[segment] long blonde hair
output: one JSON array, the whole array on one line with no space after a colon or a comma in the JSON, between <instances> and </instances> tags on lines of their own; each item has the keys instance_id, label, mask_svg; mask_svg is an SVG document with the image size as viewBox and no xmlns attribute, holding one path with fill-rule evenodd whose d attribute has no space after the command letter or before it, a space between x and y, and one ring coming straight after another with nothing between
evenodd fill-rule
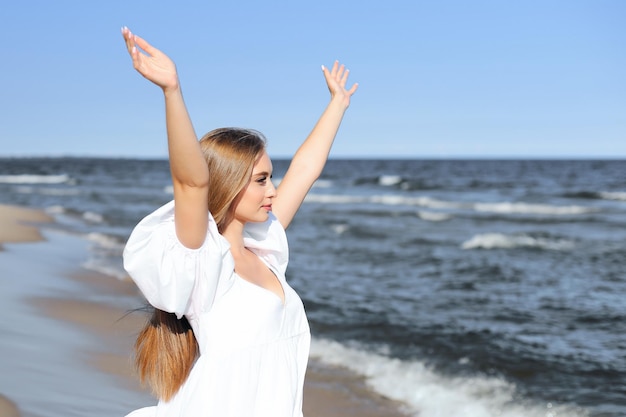
<instances>
[{"instance_id":1,"label":"long blonde hair","mask_svg":"<svg viewBox=\"0 0 626 417\"><path fill-rule=\"evenodd\" d=\"M161 400L168 401L176 394L188 376L199 353L198 345L190 325L185 317L178 319L175 314L166 312L155 308L152 316L138 335L135 345L135 363L141 382L150 386L154 394ZM265 138L257 131L235 128L220 128L210 132L201 138L200 145L209 170L209 186L208 207L218 226L221 233L232 219L238 197L249 181L256 161L265 149Z\"/></svg>"}]
</instances>

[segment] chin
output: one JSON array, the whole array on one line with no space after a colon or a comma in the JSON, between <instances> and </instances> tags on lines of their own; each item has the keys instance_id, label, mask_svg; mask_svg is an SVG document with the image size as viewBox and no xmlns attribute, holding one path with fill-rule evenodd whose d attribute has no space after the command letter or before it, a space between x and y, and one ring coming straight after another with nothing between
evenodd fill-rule
<instances>
[{"instance_id":1,"label":"chin","mask_svg":"<svg viewBox=\"0 0 626 417\"><path fill-rule=\"evenodd\" d=\"M255 217L248 220L248 222L255 223L261 223L266 222L269 218L269 212L266 213L258 215L260 216L255 216Z\"/></svg>"}]
</instances>

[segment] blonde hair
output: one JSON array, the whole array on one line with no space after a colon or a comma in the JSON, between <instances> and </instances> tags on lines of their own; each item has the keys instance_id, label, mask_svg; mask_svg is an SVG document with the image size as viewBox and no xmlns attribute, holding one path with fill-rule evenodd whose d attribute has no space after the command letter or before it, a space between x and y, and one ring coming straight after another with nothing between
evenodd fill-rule
<instances>
[{"instance_id":1,"label":"blonde hair","mask_svg":"<svg viewBox=\"0 0 626 417\"><path fill-rule=\"evenodd\" d=\"M265 140L261 133L252 130L233 128L220 128L207 133L199 142L209 170L209 211L213 216L220 232L232 220L235 204L240 193L246 186L250 179L253 167L255 163L265 149Z\"/></svg>"},{"instance_id":2,"label":"blonde hair","mask_svg":"<svg viewBox=\"0 0 626 417\"><path fill-rule=\"evenodd\" d=\"M176 394L187 378L199 353L198 345L190 325L185 317L178 319L175 314L166 312L155 308L152 316L138 336L135 345L135 363L141 382L149 385L155 395L161 400L168 401ZM253 130L234 128L219 128L208 133L200 139L200 145L209 170L209 190L208 207L216 222L221 233L233 218L235 205L241 192L249 182L254 164L265 150L265 139L262 134Z\"/></svg>"}]
</instances>

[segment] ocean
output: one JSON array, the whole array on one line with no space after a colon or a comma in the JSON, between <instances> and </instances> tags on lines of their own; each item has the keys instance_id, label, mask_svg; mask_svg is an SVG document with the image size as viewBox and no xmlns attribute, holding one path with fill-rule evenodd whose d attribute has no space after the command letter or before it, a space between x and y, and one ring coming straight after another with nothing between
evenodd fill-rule
<instances>
[{"instance_id":1,"label":"ocean","mask_svg":"<svg viewBox=\"0 0 626 417\"><path fill-rule=\"evenodd\" d=\"M304 301L313 335L311 356L326 364L344 366L364 377L371 389L404 405L408 413L422 417L487 417L626 416L626 161L609 160L330 160L287 232L291 254L287 278ZM42 208L55 217L54 227L85 239L89 250L83 266L106 274L114 280L126 277L120 258L125 241L137 221L173 197L166 160L65 158L0 158L0 203ZM289 161L274 160L274 181L278 185Z\"/></svg>"}]
</instances>

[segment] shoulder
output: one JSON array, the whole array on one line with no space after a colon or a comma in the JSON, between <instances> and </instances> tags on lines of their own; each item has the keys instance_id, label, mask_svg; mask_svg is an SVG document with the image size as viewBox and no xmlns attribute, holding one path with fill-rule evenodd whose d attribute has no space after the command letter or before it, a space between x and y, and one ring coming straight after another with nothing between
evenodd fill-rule
<instances>
[{"instance_id":1,"label":"shoulder","mask_svg":"<svg viewBox=\"0 0 626 417\"><path fill-rule=\"evenodd\" d=\"M191 249L184 246L177 237L174 219L174 202L170 201L146 216L136 225L126 243L124 251L124 258L137 257L159 258L169 253L192 255L208 250L218 252L224 252L223 246L227 246L224 239L219 233L215 222L211 214L207 212L208 220L208 229L205 241L201 247L196 249Z\"/></svg>"},{"instance_id":2,"label":"shoulder","mask_svg":"<svg viewBox=\"0 0 626 417\"><path fill-rule=\"evenodd\" d=\"M272 212L267 221L260 223L247 223L244 229L244 242L245 246L284 272L287 266L289 253L287 238L284 228Z\"/></svg>"},{"instance_id":3,"label":"shoulder","mask_svg":"<svg viewBox=\"0 0 626 417\"><path fill-rule=\"evenodd\" d=\"M151 234L164 229L171 233L175 232L174 218L175 214L175 205L173 200L165 204L146 216L136 225L131 234L131 239L133 238ZM208 232L213 235L219 234L218 231L217 226L210 212L207 212L208 220Z\"/></svg>"}]
</instances>

